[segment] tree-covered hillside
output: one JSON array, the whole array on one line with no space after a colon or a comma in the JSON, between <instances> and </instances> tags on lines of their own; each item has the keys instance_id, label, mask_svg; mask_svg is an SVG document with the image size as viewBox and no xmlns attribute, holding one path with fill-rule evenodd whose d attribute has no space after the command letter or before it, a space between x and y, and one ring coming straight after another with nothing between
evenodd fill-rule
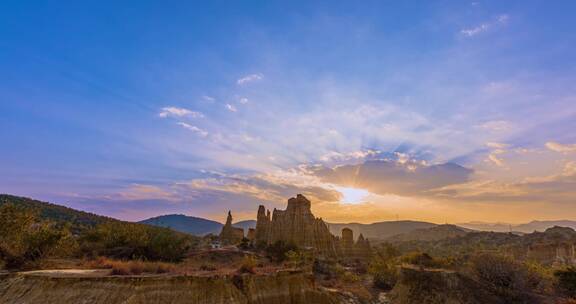
<instances>
[{"instance_id":1,"label":"tree-covered hillside","mask_svg":"<svg viewBox=\"0 0 576 304\"><path fill-rule=\"evenodd\" d=\"M70 225L73 232L77 232L91 228L104 223L117 220L103 216L77 210L63 206L27 198L4 194L0 194L0 206L7 204L12 204L18 207L30 210L38 214L39 218L61 224L66 223Z\"/></svg>"}]
</instances>

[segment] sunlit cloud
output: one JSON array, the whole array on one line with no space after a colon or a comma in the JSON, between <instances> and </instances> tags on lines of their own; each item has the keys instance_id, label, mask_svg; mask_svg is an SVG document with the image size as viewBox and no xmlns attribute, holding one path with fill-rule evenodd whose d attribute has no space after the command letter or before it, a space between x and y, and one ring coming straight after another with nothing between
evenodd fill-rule
<instances>
[{"instance_id":1,"label":"sunlit cloud","mask_svg":"<svg viewBox=\"0 0 576 304\"><path fill-rule=\"evenodd\" d=\"M429 190L455 184L466 183L473 171L458 165L449 163L430 165L420 161L411 159L404 159L400 157L395 160L388 159L370 160L357 164L328 167L322 165L307 167L306 172L318 178L323 182L345 187L364 189L372 193L384 195L393 194L405 196L422 196Z\"/></svg>"},{"instance_id":2,"label":"sunlit cloud","mask_svg":"<svg viewBox=\"0 0 576 304\"><path fill-rule=\"evenodd\" d=\"M567 153L576 152L576 144L562 144L555 142L547 142L546 145L547 148L553 151L558 152Z\"/></svg>"}]
</instances>

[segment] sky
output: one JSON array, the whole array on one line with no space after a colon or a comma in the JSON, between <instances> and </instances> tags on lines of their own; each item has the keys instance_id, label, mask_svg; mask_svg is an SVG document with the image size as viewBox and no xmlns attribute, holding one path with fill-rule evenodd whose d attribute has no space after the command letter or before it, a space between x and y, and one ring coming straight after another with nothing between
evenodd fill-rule
<instances>
[{"instance_id":1,"label":"sky","mask_svg":"<svg viewBox=\"0 0 576 304\"><path fill-rule=\"evenodd\" d=\"M31 197L126 220L139 220L164 214L179 213L223 221L229 209L237 220L255 218L258 205L284 209L287 199L300 192L310 198L315 215L331 222L371 222L400 219L426 220L439 223L475 221L519 223L537 219L576 219L576 25L574 1L320 1L5 1L0 6L0 192Z\"/></svg>"}]
</instances>

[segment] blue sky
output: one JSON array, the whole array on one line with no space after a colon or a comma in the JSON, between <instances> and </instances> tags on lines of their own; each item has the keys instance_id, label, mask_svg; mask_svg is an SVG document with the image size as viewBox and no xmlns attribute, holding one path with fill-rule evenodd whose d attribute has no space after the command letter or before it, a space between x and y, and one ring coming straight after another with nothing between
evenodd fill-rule
<instances>
[{"instance_id":1,"label":"blue sky","mask_svg":"<svg viewBox=\"0 0 576 304\"><path fill-rule=\"evenodd\" d=\"M391 219L399 213L406 217L429 220L495 220L520 221L538 218L575 217L576 180L576 107L575 2L565 1L364 1L360 4L343 1L166 1L5 1L0 6L0 140L5 145L0 151L0 192L30 196L130 220L174 212L221 219L230 208L241 218L252 218L259 203L282 207L286 198L301 192L313 197L315 213L334 221L371 221ZM354 205L342 198L357 188L368 194ZM504 211L494 216L494 207ZM374 181L391 181L384 186Z\"/></svg>"}]
</instances>

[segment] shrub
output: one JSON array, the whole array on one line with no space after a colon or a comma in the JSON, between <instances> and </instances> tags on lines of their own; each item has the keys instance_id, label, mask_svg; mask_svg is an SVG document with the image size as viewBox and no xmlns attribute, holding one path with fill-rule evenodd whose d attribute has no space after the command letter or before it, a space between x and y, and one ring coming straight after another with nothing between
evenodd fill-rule
<instances>
[{"instance_id":1,"label":"shrub","mask_svg":"<svg viewBox=\"0 0 576 304\"><path fill-rule=\"evenodd\" d=\"M313 264L312 269L314 274L327 276L329 278L333 275L334 271L334 268L336 264L335 261L331 260L327 260L319 258L315 258Z\"/></svg>"},{"instance_id":2,"label":"shrub","mask_svg":"<svg viewBox=\"0 0 576 304\"><path fill-rule=\"evenodd\" d=\"M279 240L272 244L268 246L267 245L266 251L267 255L270 259L272 261L277 263L281 263L287 259L287 255L286 254L290 251L295 251L298 249L295 245L287 243L281 240Z\"/></svg>"},{"instance_id":3,"label":"shrub","mask_svg":"<svg viewBox=\"0 0 576 304\"><path fill-rule=\"evenodd\" d=\"M370 264L368 270L369 274L371 274L373 278L373 283L375 287L384 290L391 290L395 285L397 281L398 277L398 270L395 264L391 260L387 260L380 258L374 258Z\"/></svg>"},{"instance_id":4,"label":"shrub","mask_svg":"<svg viewBox=\"0 0 576 304\"><path fill-rule=\"evenodd\" d=\"M439 267L440 265L441 264L428 254L426 253L414 252L403 256L401 259L402 262L422 267L428 267L430 268L435 267Z\"/></svg>"},{"instance_id":5,"label":"shrub","mask_svg":"<svg viewBox=\"0 0 576 304\"><path fill-rule=\"evenodd\" d=\"M84 252L89 255L101 255L117 259L140 259L144 260L177 262L183 259L192 246L192 237L184 234L175 232L167 228L153 227L145 225L139 224L119 222L108 222L97 227L87 232L81 239Z\"/></svg>"},{"instance_id":6,"label":"shrub","mask_svg":"<svg viewBox=\"0 0 576 304\"><path fill-rule=\"evenodd\" d=\"M399 251L396 247L389 243L383 243L381 244L375 248L375 255L376 255L381 259L388 261L400 256L400 252Z\"/></svg>"},{"instance_id":7,"label":"shrub","mask_svg":"<svg viewBox=\"0 0 576 304\"><path fill-rule=\"evenodd\" d=\"M569 267L562 270L558 270L554 272L554 276L558 279L558 287L560 288L561 292L570 297L575 298L576 296L576 267Z\"/></svg>"},{"instance_id":8,"label":"shrub","mask_svg":"<svg viewBox=\"0 0 576 304\"><path fill-rule=\"evenodd\" d=\"M346 271L346 272L343 273L341 277L343 282L348 283L354 283L360 281L360 277L357 275L351 272Z\"/></svg>"},{"instance_id":9,"label":"shrub","mask_svg":"<svg viewBox=\"0 0 576 304\"><path fill-rule=\"evenodd\" d=\"M12 269L36 267L37 263L46 257L56 255L66 240L70 243L72 238L67 229L63 227L58 227L52 223L38 220L36 213L28 209L19 208L11 204L5 204L0 207L0 242L0 260L4 260L4 267Z\"/></svg>"},{"instance_id":10,"label":"shrub","mask_svg":"<svg viewBox=\"0 0 576 304\"><path fill-rule=\"evenodd\" d=\"M253 248L249 239L245 237L243 237L239 245L238 246L239 249L244 250L249 250L253 249Z\"/></svg>"},{"instance_id":11,"label":"shrub","mask_svg":"<svg viewBox=\"0 0 576 304\"><path fill-rule=\"evenodd\" d=\"M131 274L131 270L128 264L126 263L116 263L112 264L112 269L111 274L114 275L129 275Z\"/></svg>"},{"instance_id":12,"label":"shrub","mask_svg":"<svg viewBox=\"0 0 576 304\"><path fill-rule=\"evenodd\" d=\"M291 250L285 253L285 255L287 260L290 267L308 267L312 264L313 255L309 252Z\"/></svg>"},{"instance_id":13,"label":"shrub","mask_svg":"<svg viewBox=\"0 0 576 304\"><path fill-rule=\"evenodd\" d=\"M238 271L240 273L253 273L255 272L254 269L256 266L256 261L254 257L247 255L245 255L243 259L242 263Z\"/></svg>"},{"instance_id":14,"label":"shrub","mask_svg":"<svg viewBox=\"0 0 576 304\"><path fill-rule=\"evenodd\" d=\"M530 302L533 298L533 292L541 282L542 278L536 273L530 270L525 264L515 261L509 257L489 254L477 256L472 259L471 269L474 276L488 291L504 300L507 303L523 303Z\"/></svg>"}]
</instances>

